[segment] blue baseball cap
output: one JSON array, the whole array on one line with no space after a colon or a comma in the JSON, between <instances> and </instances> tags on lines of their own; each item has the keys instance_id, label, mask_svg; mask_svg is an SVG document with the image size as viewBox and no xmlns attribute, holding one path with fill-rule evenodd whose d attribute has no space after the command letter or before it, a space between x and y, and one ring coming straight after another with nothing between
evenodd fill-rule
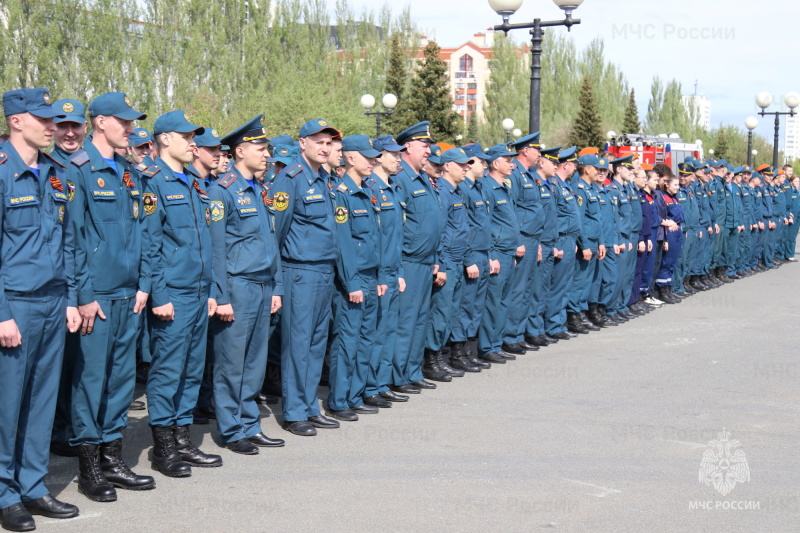
<instances>
[{"instance_id":1,"label":"blue baseball cap","mask_svg":"<svg viewBox=\"0 0 800 533\"><path fill-rule=\"evenodd\" d=\"M294 141L292 137L288 135L280 135L271 139L269 143L270 147L275 148L279 146L292 144Z\"/></svg>"},{"instance_id":2,"label":"blue baseball cap","mask_svg":"<svg viewBox=\"0 0 800 533\"><path fill-rule=\"evenodd\" d=\"M266 144L270 141L263 126L264 114L259 114L221 139L221 144L232 147L245 142L256 144Z\"/></svg>"},{"instance_id":3,"label":"blue baseball cap","mask_svg":"<svg viewBox=\"0 0 800 533\"><path fill-rule=\"evenodd\" d=\"M77 100L69 99L63 99L53 103L52 108L57 112L67 116L61 117L56 117L54 120L55 123L68 122L72 122L78 124L86 124L85 113L85 106Z\"/></svg>"},{"instance_id":4,"label":"blue baseball cap","mask_svg":"<svg viewBox=\"0 0 800 533\"><path fill-rule=\"evenodd\" d=\"M432 144L430 147L430 154L428 158L428 161L433 164L440 165L442 164L441 161L442 150L440 146L436 144Z\"/></svg>"},{"instance_id":5,"label":"blue baseball cap","mask_svg":"<svg viewBox=\"0 0 800 533\"><path fill-rule=\"evenodd\" d=\"M342 134L339 130L329 125L325 120L319 119L313 119L308 121L299 129L299 138L305 138L318 133L329 133L335 138L341 138Z\"/></svg>"},{"instance_id":6,"label":"blue baseball cap","mask_svg":"<svg viewBox=\"0 0 800 533\"><path fill-rule=\"evenodd\" d=\"M358 152L365 157L370 158L376 158L382 156L381 152L374 148L372 140L366 135L353 135L342 138L342 152Z\"/></svg>"},{"instance_id":7,"label":"blue baseball cap","mask_svg":"<svg viewBox=\"0 0 800 533\"><path fill-rule=\"evenodd\" d=\"M129 145L133 147L137 147L149 142L153 142L153 137L147 129L143 128L135 128L132 134L128 136L129 141Z\"/></svg>"},{"instance_id":8,"label":"blue baseball cap","mask_svg":"<svg viewBox=\"0 0 800 533\"><path fill-rule=\"evenodd\" d=\"M4 111L4 116L9 116L24 113L29 113L40 118L49 118L66 117L65 113L54 110L51 105L52 101L48 89L44 88L26 88L11 91L4 93L2 99Z\"/></svg>"},{"instance_id":9,"label":"blue baseball cap","mask_svg":"<svg viewBox=\"0 0 800 533\"><path fill-rule=\"evenodd\" d=\"M430 129L430 121L422 121L408 128L397 135L397 143L403 145L411 141L420 141L433 144L435 142L431 136Z\"/></svg>"},{"instance_id":10,"label":"blue baseball cap","mask_svg":"<svg viewBox=\"0 0 800 533\"><path fill-rule=\"evenodd\" d=\"M391 135L385 135L373 139L373 144L374 148L381 151L396 152L402 152L407 150L406 147L399 145Z\"/></svg>"},{"instance_id":11,"label":"blue baseball cap","mask_svg":"<svg viewBox=\"0 0 800 533\"><path fill-rule=\"evenodd\" d=\"M587 154L577 158L578 165L585 166L591 166L600 169L609 169L608 159L602 158L595 154Z\"/></svg>"},{"instance_id":12,"label":"blue baseball cap","mask_svg":"<svg viewBox=\"0 0 800 533\"><path fill-rule=\"evenodd\" d=\"M300 149L293 144L284 144L276 147L272 156L266 160L271 163L280 162L287 166L300 157Z\"/></svg>"},{"instance_id":13,"label":"blue baseball cap","mask_svg":"<svg viewBox=\"0 0 800 533\"><path fill-rule=\"evenodd\" d=\"M472 163L473 160L467 155L466 151L462 148L452 148L447 150L441 155L440 160L442 165L449 162L455 162L459 164L465 164Z\"/></svg>"},{"instance_id":14,"label":"blue baseball cap","mask_svg":"<svg viewBox=\"0 0 800 533\"><path fill-rule=\"evenodd\" d=\"M194 139L197 147L210 147L221 146L221 139L216 129L212 128L206 128L202 134L196 134Z\"/></svg>"},{"instance_id":15,"label":"blue baseball cap","mask_svg":"<svg viewBox=\"0 0 800 533\"><path fill-rule=\"evenodd\" d=\"M473 158L477 158L485 161L489 159L479 143L470 143L461 147L466 151L467 155Z\"/></svg>"},{"instance_id":16,"label":"blue baseball cap","mask_svg":"<svg viewBox=\"0 0 800 533\"><path fill-rule=\"evenodd\" d=\"M147 118L147 115L133 109L132 103L125 93L119 92L111 92L100 95L90 102L89 107L89 117L104 116L112 116L124 120L142 120Z\"/></svg>"},{"instance_id":17,"label":"blue baseball cap","mask_svg":"<svg viewBox=\"0 0 800 533\"><path fill-rule=\"evenodd\" d=\"M188 133L202 134L206 129L202 127L191 123L186 116L185 112L181 110L175 110L166 113L157 118L154 123L153 134L156 135L169 132Z\"/></svg>"},{"instance_id":18,"label":"blue baseball cap","mask_svg":"<svg viewBox=\"0 0 800 533\"><path fill-rule=\"evenodd\" d=\"M559 163L572 162L577 162L576 153L577 149L576 145L571 147L563 150L558 154Z\"/></svg>"},{"instance_id":19,"label":"blue baseball cap","mask_svg":"<svg viewBox=\"0 0 800 533\"><path fill-rule=\"evenodd\" d=\"M508 149L508 145L502 143L491 147L485 152L488 157L487 161L490 163L501 157L510 156L514 156L517 154Z\"/></svg>"},{"instance_id":20,"label":"blue baseball cap","mask_svg":"<svg viewBox=\"0 0 800 533\"><path fill-rule=\"evenodd\" d=\"M523 149L529 147L536 148L541 150L540 137L540 132L537 132L521 137L511 144L518 152Z\"/></svg>"}]
</instances>

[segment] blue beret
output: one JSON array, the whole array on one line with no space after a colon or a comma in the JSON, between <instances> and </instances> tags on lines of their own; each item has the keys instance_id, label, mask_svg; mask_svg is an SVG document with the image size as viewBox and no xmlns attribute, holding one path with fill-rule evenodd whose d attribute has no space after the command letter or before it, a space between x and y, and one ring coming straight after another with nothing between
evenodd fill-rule
<instances>
[{"instance_id":1,"label":"blue beret","mask_svg":"<svg viewBox=\"0 0 800 533\"><path fill-rule=\"evenodd\" d=\"M577 161L576 154L577 149L576 145L566 149L560 152L558 156L559 160L559 163L572 162Z\"/></svg>"},{"instance_id":2,"label":"blue beret","mask_svg":"<svg viewBox=\"0 0 800 533\"><path fill-rule=\"evenodd\" d=\"M52 101L48 89L44 88L38 88L30 89L26 88L11 91L4 93L2 99L5 116L9 116L22 113L30 113L40 118L53 118L67 116L62 112L58 112L51 107Z\"/></svg>"},{"instance_id":3,"label":"blue beret","mask_svg":"<svg viewBox=\"0 0 800 533\"><path fill-rule=\"evenodd\" d=\"M263 124L264 114L259 114L221 139L221 144L228 145L232 147L245 142L257 144L264 144L269 143L269 139L266 134Z\"/></svg>"},{"instance_id":4,"label":"blue beret","mask_svg":"<svg viewBox=\"0 0 800 533\"><path fill-rule=\"evenodd\" d=\"M204 134L205 128L194 124L189 121L184 111L180 110L175 110L166 113L157 118L154 123L153 134L156 135L169 132L187 133Z\"/></svg>"},{"instance_id":5,"label":"blue beret","mask_svg":"<svg viewBox=\"0 0 800 533\"><path fill-rule=\"evenodd\" d=\"M284 144L276 147L272 156L266 160L271 163L279 162L288 166L298 158L300 157L300 149L293 144Z\"/></svg>"},{"instance_id":6,"label":"blue beret","mask_svg":"<svg viewBox=\"0 0 800 533\"><path fill-rule=\"evenodd\" d=\"M488 162L490 163L501 157L508 156L514 156L517 154L509 150L507 145L502 143L491 147L485 152L488 157Z\"/></svg>"},{"instance_id":7,"label":"blue beret","mask_svg":"<svg viewBox=\"0 0 800 533\"><path fill-rule=\"evenodd\" d=\"M133 134L128 136L130 146L135 147L140 146L145 143L153 141L153 137L147 129L143 128L136 128L133 130Z\"/></svg>"},{"instance_id":8,"label":"blue beret","mask_svg":"<svg viewBox=\"0 0 800 533\"><path fill-rule=\"evenodd\" d=\"M442 151L440 146L436 144L432 144L430 147L430 154L428 158L428 161L434 164L439 165L441 164L441 159Z\"/></svg>"},{"instance_id":9,"label":"blue beret","mask_svg":"<svg viewBox=\"0 0 800 533\"><path fill-rule=\"evenodd\" d=\"M341 137L342 133L338 130L330 125L325 121L321 119L313 119L308 121L299 129L299 138L305 138L315 134L324 132L330 134L334 137Z\"/></svg>"},{"instance_id":10,"label":"blue beret","mask_svg":"<svg viewBox=\"0 0 800 533\"><path fill-rule=\"evenodd\" d=\"M56 117L54 120L55 123L66 122L71 122L79 124L86 124L85 113L85 106L80 101L71 99L63 99L53 103L52 106L53 110L60 114L64 114L64 117Z\"/></svg>"},{"instance_id":11,"label":"blue beret","mask_svg":"<svg viewBox=\"0 0 800 533\"><path fill-rule=\"evenodd\" d=\"M511 144L514 148L518 151L527 147L533 147L539 149L541 148L540 139L540 132L536 132L520 138Z\"/></svg>"},{"instance_id":12,"label":"blue beret","mask_svg":"<svg viewBox=\"0 0 800 533\"><path fill-rule=\"evenodd\" d=\"M376 158L381 156L381 152L374 148L372 140L366 135L354 135L342 138L342 152L350 152L355 151L368 158Z\"/></svg>"},{"instance_id":13,"label":"blue beret","mask_svg":"<svg viewBox=\"0 0 800 533\"><path fill-rule=\"evenodd\" d=\"M400 152L408 150L403 146L397 143L391 135L385 135L373 139L373 146L378 150L392 152Z\"/></svg>"},{"instance_id":14,"label":"blue beret","mask_svg":"<svg viewBox=\"0 0 800 533\"><path fill-rule=\"evenodd\" d=\"M461 147L466 151L467 155L473 158L477 158L485 161L489 159L479 143L470 143Z\"/></svg>"},{"instance_id":15,"label":"blue beret","mask_svg":"<svg viewBox=\"0 0 800 533\"><path fill-rule=\"evenodd\" d=\"M441 164L444 164L450 162L454 162L462 164L470 163L472 160L467 154L463 148L453 148L445 151L440 158Z\"/></svg>"},{"instance_id":16,"label":"blue beret","mask_svg":"<svg viewBox=\"0 0 800 533\"><path fill-rule=\"evenodd\" d=\"M431 143L435 142L431 136L430 131L430 121L422 121L408 128L397 135L397 140L398 144L403 145L411 141L419 141Z\"/></svg>"},{"instance_id":17,"label":"blue beret","mask_svg":"<svg viewBox=\"0 0 800 533\"><path fill-rule=\"evenodd\" d=\"M210 147L221 146L221 139L216 129L212 128L205 128L205 131L201 134L197 134L194 139L197 146L200 147Z\"/></svg>"},{"instance_id":18,"label":"blue beret","mask_svg":"<svg viewBox=\"0 0 800 533\"><path fill-rule=\"evenodd\" d=\"M125 93L119 92L111 92L100 95L90 102L89 107L89 113L90 117L103 116L112 116L124 120L142 120L147 118L147 115L133 109L132 103Z\"/></svg>"}]
</instances>

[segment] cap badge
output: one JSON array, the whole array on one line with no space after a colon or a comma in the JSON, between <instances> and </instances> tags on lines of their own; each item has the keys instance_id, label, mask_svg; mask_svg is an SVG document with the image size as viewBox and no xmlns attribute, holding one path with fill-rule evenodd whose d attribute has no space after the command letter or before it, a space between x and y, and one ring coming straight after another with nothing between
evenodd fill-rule
<instances>
[{"instance_id":1,"label":"cap badge","mask_svg":"<svg viewBox=\"0 0 800 533\"><path fill-rule=\"evenodd\" d=\"M216 129L211 129L211 135L214 137L219 137L218 133Z\"/></svg>"},{"instance_id":2,"label":"cap badge","mask_svg":"<svg viewBox=\"0 0 800 533\"><path fill-rule=\"evenodd\" d=\"M49 93L45 92L43 95L43 100L45 104L51 104L51 97Z\"/></svg>"},{"instance_id":3,"label":"cap badge","mask_svg":"<svg viewBox=\"0 0 800 533\"><path fill-rule=\"evenodd\" d=\"M70 113L74 111L74 107L72 103L68 102L67 102L63 104L62 109L65 113Z\"/></svg>"},{"instance_id":4,"label":"cap badge","mask_svg":"<svg viewBox=\"0 0 800 533\"><path fill-rule=\"evenodd\" d=\"M319 120L318 123L319 126L323 127L327 127L327 125L326 121L322 120Z\"/></svg>"}]
</instances>

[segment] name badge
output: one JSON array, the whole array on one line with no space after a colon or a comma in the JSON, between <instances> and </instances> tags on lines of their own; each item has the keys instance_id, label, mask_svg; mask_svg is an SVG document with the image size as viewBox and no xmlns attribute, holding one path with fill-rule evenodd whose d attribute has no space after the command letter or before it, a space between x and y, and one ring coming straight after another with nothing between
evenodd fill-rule
<instances>
[{"instance_id":1,"label":"name badge","mask_svg":"<svg viewBox=\"0 0 800 533\"><path fill-rule=\"evenodd\" d=\"M239 207L238 209L240 216L244 217L257 215L257 208L255 207Z\"/></svg>"},{"instance_id":2,"label":"name badge","mask_svg":"<svg viewBox=\"0 0 800 533\"><path fill-rule=\"evenodd\" d=\"M353 216L366 216L369 212L365 209L353 209L350 211Z\"/></svg>"},{"instance_id":3,"label":"name badge","mask_svg":"<svg viewBox=\"0 0 800 533\"><path fill-rule=\"evenodd\" d=\"M392 202L385 202L380 204L381 209L393 209L394 207L394 203Z\"/></svg>"},{"instance_id":4,"label":"name badge","mask_svg":"<svg viewBox=\"0 0 800 533\"><path fill-rule=\"evenodd\" d=\"M319 202L323 201L324 198L322 194L312 194L310 195L303 196L303 198L304 202L309 203Z\"/></svg>"},{"instance_id":5,"label":"name badge","mask_svg":"<svg viewBox=\"0 0 800 533\"><path fill-rule=\"evenodd\" d=\"M507 203L507 201L505 200L500 200L496 202L496 205L502 205Z\"/></svg>"},{"instance_id":6,"label":"name badge","mask_svg":"<svg viewBox=\"0 0 800 533\"><path fill-rule=\"evenodd\" d=\"M12 197L8 198L8 207L15 207L24 205L37 204L38 202L35 196L31 195Z\"/></svg>"},{"instance_id":7,"label":"name badge","mask_svg":"<svg viewBox=\"0 0 800 533\"><path fill-rule=\"evenodd\" d=\"M428 194L428 192L427 190L423 188L424 189L420 189L412 191L412 196L416 197Z\"/></svg>"},{"instance_id":8,"label":"name badge","mask_svg":"<svg viewBox=\"0 0 800 533\"><path fill-rule=\"evenodd\" d=\"M169 194L164 196L166 205L184 204L187 203L186 195L182 194Z\"/></svg>"},{"instance_id":9,"label":"name badge","mask_svg":"<svg viewBox=\"0 0 800 533\"><path fill-rule=\"evenodd\" d=\"M67 195L63 192L57 191L53 191L53 197L55 201L62 202L66 202L67 200Z\"/></svg>"},{"instance_id":10,"label":"name badge","mask_svg":"<svg viewBox=\"0 0 800 533\"><path fill-rule=\"evenodd\" d=\"M115 191L111 190L92 190L92 195L94 199L99 200L114 200L116 197Z\"/></svg>"}]
</instances>

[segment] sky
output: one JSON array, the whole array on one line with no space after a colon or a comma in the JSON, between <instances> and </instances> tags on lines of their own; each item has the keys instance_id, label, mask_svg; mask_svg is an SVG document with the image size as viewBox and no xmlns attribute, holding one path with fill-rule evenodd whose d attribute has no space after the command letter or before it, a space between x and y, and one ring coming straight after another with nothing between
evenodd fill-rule
<instances>
[{"instance_id":1,"label":"sky","mask_svg":"<svg viewBox=\"0 0 800 533\"><path fill-rule=\"evenodd\" d=\"M583 22L572 28L571 34L580 50L597 36L604 40L607 59L619 66L637 95L640 120L645 118L652 79L656 75L665 80L675 79L682 83L684 94L693 94L697 82L697 93L706 95L711 102L711 127L729 123L744 129L745 117L756 114L755 95L763 90L772 93L776 102L782 102L784 94L791 91L800 92L800 3L788 0L773 0L762 4L751 0L674 0L664 1L642 0L587 0L572 14ZM471 39L472 35L502 21L485 0L402 0L391 5L396 14L407 4L420 30L444 47L457 46ZM563 20L563 12L550 0L524 0L521 9L511 17L511 23L531 22L537 17L546 20ZM774 134L774 117L758 117L759 125L755 131L771 140ZM382 4L375 0L350 0L349 4L357 10L363 7L374 10ZM529 39L528 30L514 30L517 42ZM567 32L565 27L557 27L549 30ZM782 118L781 135L785 123Z\"/></svg>"}]
</instances>

